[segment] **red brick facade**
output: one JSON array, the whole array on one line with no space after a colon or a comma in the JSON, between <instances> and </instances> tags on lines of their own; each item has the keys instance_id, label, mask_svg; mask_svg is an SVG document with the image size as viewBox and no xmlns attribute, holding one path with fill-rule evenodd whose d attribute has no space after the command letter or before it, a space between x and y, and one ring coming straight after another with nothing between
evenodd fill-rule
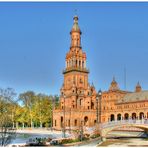
<instances>
[{"instance_id":1,"label":"red brick facade","mask_svg":"<svg viewBox=\"0 0 148 148\"><path fill-rule=\"evenodd\" d=\"M60 101L60 105L58 109L54 109L53 116L53 127L60 130L64 124L67 129L79 128L81 124L90 127L94 126L96 123L96 108L97 104L96 99L97 93L94 86L89 84L88 80L88 76L89 72L86 66L86 53L82 51L81 42L81 31L78 25L78 18L76 15L74 18L74 23L72 29L70 33L71 37L71 44L69 52L66 55L66 66L63 72L64 78L64 82L61 90ZM114 77L112 81L108 91L103 91L101 98L101 122L108 122L108 121L125 119L134 118L147 118L148 106L148 91L142 91L139 82L136 87L135 92L131 92L125 91L120 90L118 85ZM136 98L140 98L137 101ZM98 102L98 107L100 106Z\"/></svg>"}]
</instances>

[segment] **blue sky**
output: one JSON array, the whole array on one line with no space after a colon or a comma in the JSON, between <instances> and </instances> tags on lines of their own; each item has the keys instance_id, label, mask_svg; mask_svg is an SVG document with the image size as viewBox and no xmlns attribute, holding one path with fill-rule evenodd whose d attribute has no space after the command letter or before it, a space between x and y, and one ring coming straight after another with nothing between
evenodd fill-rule
<instances>
[{"instance_id":1,"label":"blue sky","mask_svg":"<svg viewBox=\"0 0 148 148\"><path fill-rule=\"evenodd\" d=\"M148 89L148 18L148 3L129 3L119 3L115 2L109 3L93 2L49 2L39 3L31 2L27 3L21 2L14 3L6 2L5 3L1 2L0 5L0 68L1 66L0 75L0 87L4 88L11 87L15 89L18 94L27 90L31 90L48 94L58 94L63 81L62 71L65 66L65 56L69 49L70 45L70 32L73 22L73 17L75 14L75 9L77 9L77 13L79 17L79 23L82 33L82 47L87 55L87 66L90 71L89 78L89 82L94 84L97 90L101 88L103 90L108 90L111 81L114 75L120 88L124 90L124 67L126 67L126 75L127 81L126 88L131 91L133 91L138 80L140 82L144 90Z\"/></svg>"}]
</instances>

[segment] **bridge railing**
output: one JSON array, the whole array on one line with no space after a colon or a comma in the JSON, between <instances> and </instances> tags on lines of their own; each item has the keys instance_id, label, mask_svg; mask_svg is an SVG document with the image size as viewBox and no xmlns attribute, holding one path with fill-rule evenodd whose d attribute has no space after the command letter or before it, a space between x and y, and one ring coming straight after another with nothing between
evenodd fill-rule
<instances>
[{"instance_id":1,"label":"bridge railing","mask_svg":"<svg viewBox=\"0 0 148 148\"><path fill-rule=\"evenodd\" d=\"M133 119L129 119L127 120L117 120L104 123L100 124L100 128L112 127L113 126L120 125L123 124L121 125L134 124L141 124L148 125L148 119L143 119L139 120Z\"/></svg>"}]
</instances>

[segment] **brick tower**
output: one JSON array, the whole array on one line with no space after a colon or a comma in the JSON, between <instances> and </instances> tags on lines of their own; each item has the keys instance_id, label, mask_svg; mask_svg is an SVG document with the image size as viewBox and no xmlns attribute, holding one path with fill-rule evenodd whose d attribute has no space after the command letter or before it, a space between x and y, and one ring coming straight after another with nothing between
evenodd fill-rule
<instances>
[{"instance_id":1,"label":"brick tower","mask_svg":"<svg viewBox=\"0 0 148 148\"><path fill-rule=\"evenodd\" d=\"M64 82L60 90L61 91L60 100L60 106L59 108L54 110L53 117L53 127L56 129L61 129L64 125L65 127L66 128L79 128L82 123L85 126L92 126L95 124L96 120L96 113L95 109L96 103L96 93L95 88L94 86L89 84L88 81L88 75L89 71L86 67L86 53L82 51L81 42L81 31L78 25L78 16L74 16L74 21L72 29L70 33L71 39L70 49L66 55L66 61L65 68L63 72L64 78Z\"/></svg>"}]
</instances>

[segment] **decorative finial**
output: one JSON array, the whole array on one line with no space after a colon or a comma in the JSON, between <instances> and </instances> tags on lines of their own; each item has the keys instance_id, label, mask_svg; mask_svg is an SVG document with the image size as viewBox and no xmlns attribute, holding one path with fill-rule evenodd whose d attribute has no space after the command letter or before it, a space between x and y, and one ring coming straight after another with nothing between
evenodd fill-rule
<instances>
[{"instance_id":1,"label":"decorative finial","mask_svg":"<svg viewBox=\"0 0 148 148\"><path fill-rule=\"evenodd\" d=\"M113 76L113 81L115 81L115 76Z\"/></svg>"},{"instance_id":2,"label":"decorative finial","mask_svg":"<svg viewBox=\"0 0 148 148\"><path fill-rule=\"evenodd\" d=\"M75 9L74 22L74 23L78 23L78 18L77 13L77 9Z\"/></svg>"}]
</instances>

